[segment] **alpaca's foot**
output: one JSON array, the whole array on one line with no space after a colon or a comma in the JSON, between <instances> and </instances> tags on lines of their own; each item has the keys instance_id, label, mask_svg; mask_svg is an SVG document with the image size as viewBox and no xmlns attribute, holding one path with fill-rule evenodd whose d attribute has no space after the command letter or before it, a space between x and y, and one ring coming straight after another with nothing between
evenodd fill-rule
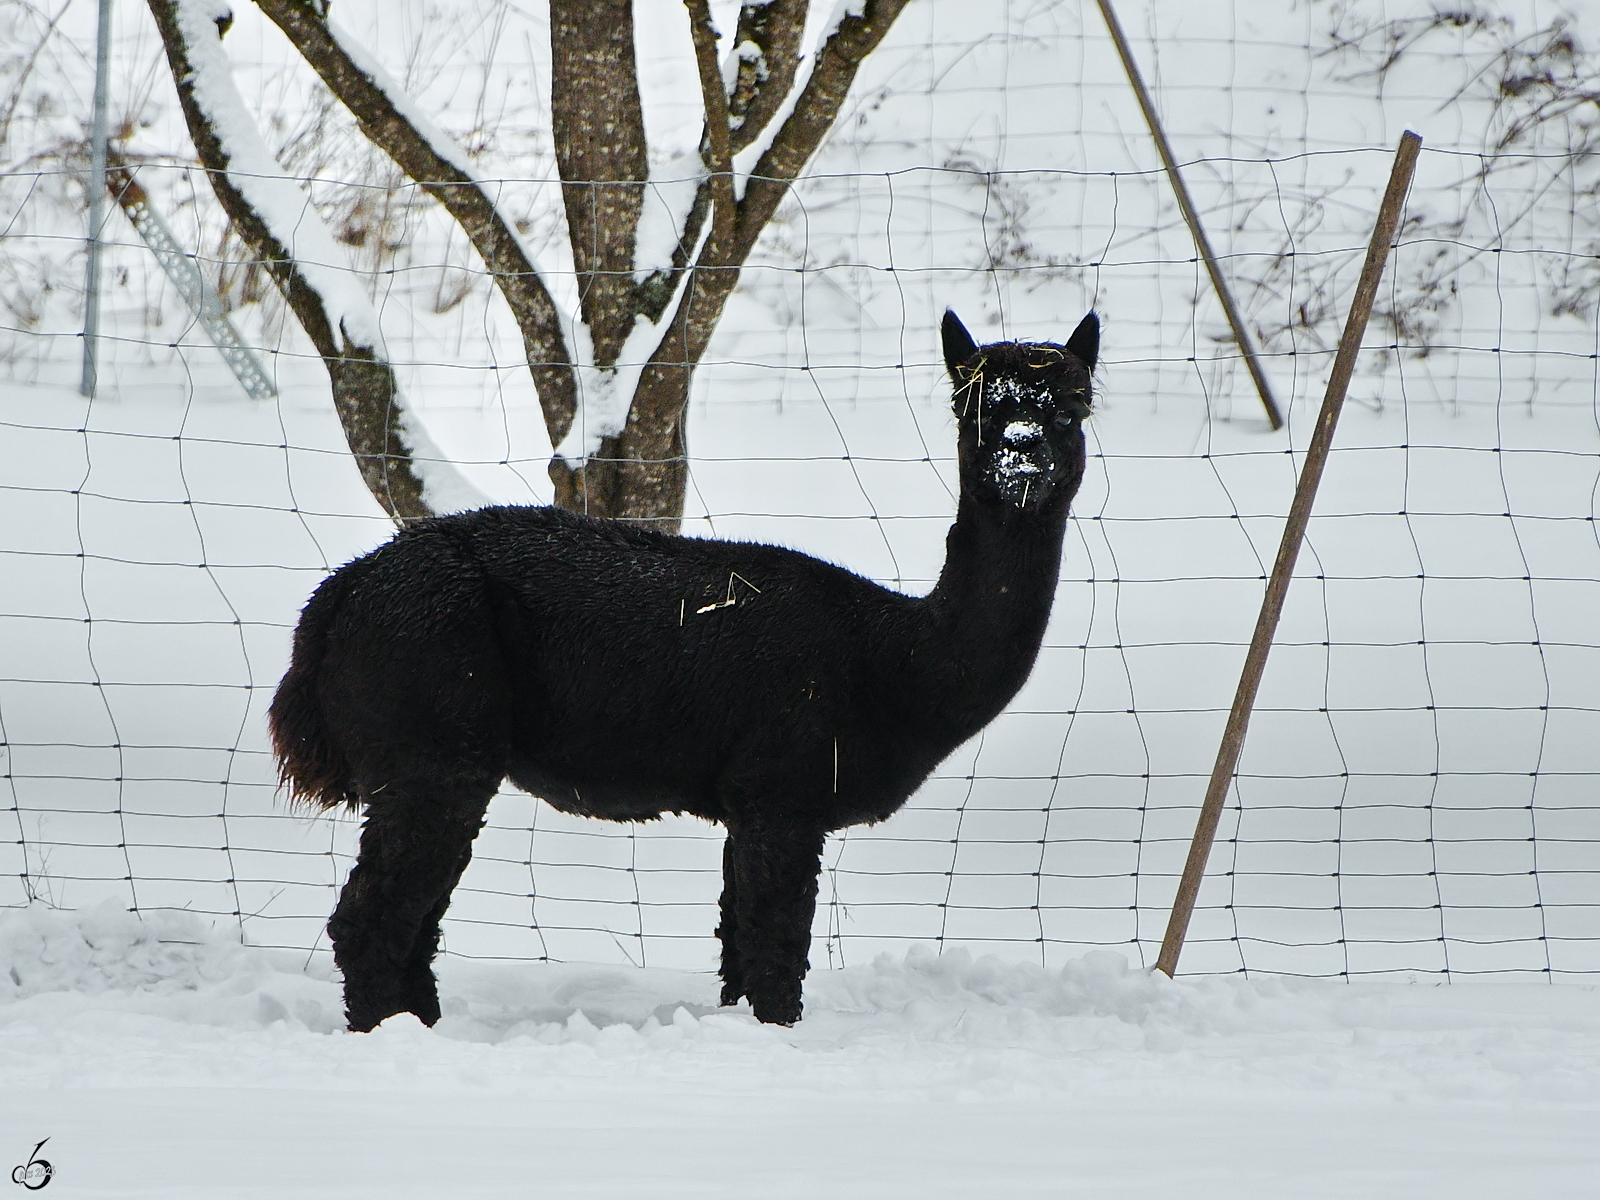
<instances>
[{"instance_id":1,"label":"alpaca's foot","mask_svg":"<svg viewBox=\"0 0 1600 1200\"><path fill-rule=\"evenodd\" d=\"M409 1010L396 989L385 989L381 990L354 986L347 982L345 990L345 1014L348 1028L351 1032L368 1033L389 1017Z\"/></svg>"},{"instance_id":2,"label":"alpaca's foot","mask_svg":"<svg viewBox=\"0 0 1600 1200\"><path fill-rule=\"evenodd\" d=\"M436 1024L441 1014L436 982L429 966L413 967L397 975L385 971L370 973L346 968L345 997L347 1026L353 1032L368 1032L389 1017L402 1013L412 1013L427 1027Z\"/></svg>"},{"instance_id":3,"label":"alpaca's foot","mask_svg":"<svg viewBox=\"0 0 1600 1200\"><path fill-rule=\"evenodd\" d=\"M802 1017L801 979L772 980L746 989L754 1015L761 1023L788 1026L794 1025Z\"/></svg>"},{"instance_id":4,"label":"alpaca's foot","mask_svg":"<svg viewBox=\"0 0 1600 1200\"><path fill-rule=\"evenodd\" d=\"M430 1001L416 1001L404 1004L389 1003L375 1004L364 1002L354 1003L347 999L346 1016L347 1027L351 1032L368 1033L390 1017L403 1013L412 1013L426 1026L431 1027L440 1019L440 1008L436 997Z\"/></svg>"},{"instance_id":5,"label":"alpaca's foot","mask_svg":"<svg viewBox=\"0 0 1600 1200\"><path fill-rule=\"evenodd\" d=\"M405 984L405 1003L401 1010L416 1015L425 1026L432 1027L440 1020L441 1011L436 980L430 967L425 965L419 968L413 967L408 974Z\"/></svg>"},{"instance_id":6,"label":"alpaca's foot","mask_svg":"<svg viewBox=\"0 0 1600 1200\"><path fill-rule=\"evenodd\" d=\"M757 1020L762 1023L791 1027L802 1018L802 1003L798 1000L789 1001L757 1003L752 1002L752 1007Z\"/></svg>"},{"instance_id":7,"label":"alpaca's foot","mask_svg":"<svg viewBox=\"0 0 1600 1200\"><path fill-rule=\"evenodd\" d=\"M737 952L733 947L731 937L724 937L722 963L718 973L722 982L720 1001L721 1006L728 1007L735 1005L745 996L746 990L744 975L739 963ZM719 927L718 934L720 938L724 936L724 930Z\"/></svg>"},{"instance_id":8,"label":"alpaca's foot","mask_svg":"<svg viewBox=\"0 0 1600 1200\"><path fill-rule=\"evenodd\" d=\"M729 979L724 971L720 1000L721 1007L732 1007L748 996L754 1013L758 1020L764 1023L790 1026L800 1019L802 1012L801 989L800 984L772 986L751 989L742 978Z\"/></svg>"},{"instance_id":9,"label":"alpaca's foot","mask_svg":"<svg viewBox=\"0 0 1600 1200\"><path fill-rule=\"evenodd\" d=\"M371 1010L346 1008L346 1019L347 1029L353 1033L364 1033L369 1032L376 1028L382 1021L395 1014L391 1012L385 1016L378 1016L376 1012Z\"/></svg>"}]
</instances>

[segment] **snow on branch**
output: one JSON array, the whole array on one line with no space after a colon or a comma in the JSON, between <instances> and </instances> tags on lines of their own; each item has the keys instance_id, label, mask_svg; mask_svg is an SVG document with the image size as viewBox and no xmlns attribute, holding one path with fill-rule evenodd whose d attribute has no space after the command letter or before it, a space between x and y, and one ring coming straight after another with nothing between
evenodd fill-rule
<instances>
[{"instance_id":1,"label":"snow on branch","mask_svg":"<svg viewBox=\"0 0 1600 1200\"><path fill-rule=\"evenodd\" d=\"M381 357L386 356L376 314L353 273L343 267L338 248L299 183L285 173L262 138L235 84L230 61L222 45L222 30L233 20L229 6L216 0L175 0L176 17L188 52L192 95L214 133L226 161L226 175L321 300L330 328L340 336L341 349L367 350Z\"/></svg>"},{"instance_id":2,"label":"snow on branch","mask_svg":"<svg viewBox=\"0 0 1600 1200\"><path fill-rule=\"evenodd\" d=\"M580 346L580 365L575 368L578 401L573 421L562 440L555 445L554 455L576 470L600 450L604 441L623 434L634 402L640 377L674 322L690 273L681 271L676 274L673 292L660 317L653 321L639 314L611 367L595 367L586 328L576 322L570 332L575 345Z\"/></svg>"},{"instance_id":3,"label":"snow on branch","mask_svg":"<svg viewBox=\"0 0 1600 1200\"><path fill-rule=\"evenodd\" d=\"M744 209L746 193L754 181L758 195L749 216L760 219L748 235L751 244L792 182L817 150L836 118L861 63L881 41L909 0L839 0L818 34L813 53L800 58L780 104L763 128L745 139L736 163L735 185Z\"/></svg>"},{"instance_id":4,"label":"snow on branch","mask_svg":"<svg viewBox=\"0 0 1600 1200\"><path fill-rule=\"evenodd\" d=\"M734 55L742 57L744 41L766 36L764 89L783 87L770 93L770 116L758 130L747 121L729 142L707 136L704 152L710 163L704 189L709 198L714 182L732 183L734 230L702 239L691 270L705 273L694 288L683 293L684 311L675 314L651 358L647 378L669 376L672 364L698 362L745 261L784 196L832 127L861 63L881 41L909 0L842 0L833 11L803 72L792 48L799 46L800 29L792 27L782 42L763 21L774 23L790 9L803 25L805 5L773 0L744 5ZM710 93L719 91L726 67L714 82L703 64L700 72L708 109L733 113L735 98L722 107ZM703 60L709 28L694 19L706 8L702 0L687 0L699 55ZM739 166L753 157L757 160L748 171ZM755 101L744 101L745 111L756 109ZM705 206L697 205L703 223Z\"/></svg>"},{"instance_id":5,"label":"snow on branch","mask_svg":"<svg viewBox=\"0 0 1600 1200\"><path fill-rule=\"evenodd\" d=\"M234 82L232 64L221 43L233 19L230 8L217 0L148 0L159 27L192 139L220 202L243 239L265 263L330 371L334 402L365 483L392 518L401 521L484 504L488 500L450 464L403 401L383 343L378 317L356 275L345 265L333 239L299 184L282 169L263 139Z\"/></svg>"},{"instance_id":6,"label":"snow on branch","mask_svg":"<svg viewBox=\"0 0 1600 1200\"><path fill-rule=\"evenodd\" d=\"M321 7L302 0L258 0L258 6L286 35L324 83L356 119L364 134L452 215L490 271L518 323L551 441L560 441L572 424L577 401L572 369L572 345L564 332L577 322L554 302L544 280L551 274L540 268L459 146L429 118L358 41L327 19Z\"/></svg>"},{"instance_id":7,"label":"snow on branch","mask_svg":"<svg viewBox=\"0 0 1600 1200\"><path fill-rule=\"evenodd\" d=\"M808 11L808 0L744 0L730 50L716 68L721 81L721 98L712 95L701 65L702 101L707 117L699 148L651 168L636 243L635 280L644 287L644 310L653 320L664 312L669 281L696 260L714 188L712 114L721 111L728 136L727 150L730 160L775 126L773 120L789 98L801 57L799 50ZM697 60L703 52L701 24L710 25L697 0L687 0ZM735 182L735 195L743 187Z\"/></svg>"}]
</instances>

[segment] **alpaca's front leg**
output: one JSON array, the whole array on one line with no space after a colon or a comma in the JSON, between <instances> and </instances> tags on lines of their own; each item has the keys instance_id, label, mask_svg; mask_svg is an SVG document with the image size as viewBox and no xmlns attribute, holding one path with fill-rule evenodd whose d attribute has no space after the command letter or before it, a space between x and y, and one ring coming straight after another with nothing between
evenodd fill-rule
<instances>
[{"instance_id":1,"label":"alpaca's front leg","mask_svg":"<svg viewBox=\"0 0 1600 1200\"><path fill-rule=\"evenodd\" d=\"M802 983L807 970L812 920L817 896L823 833L815 829L741 822L731 827L725 863L730 869L738 973L757 1020L790 1026L800 1018ZM725 996L729 980L724 973Z\"/></svg>"},{"instance_id":2,"label":"alpaca's front leg","mask_svg":"<svg viewBox=\"0 0 1600 1200\"><path fill-rule=\"evenodd\" d=\"M724 1006L734 1006L745 994L744 974L739 954L736 875L733 834L730 829L725 839L722 858L723 890L720 902L720 919L716 934L721 944L721 961L719 973L722 984L720 1003Z\"/></svg>"}]
</instances>

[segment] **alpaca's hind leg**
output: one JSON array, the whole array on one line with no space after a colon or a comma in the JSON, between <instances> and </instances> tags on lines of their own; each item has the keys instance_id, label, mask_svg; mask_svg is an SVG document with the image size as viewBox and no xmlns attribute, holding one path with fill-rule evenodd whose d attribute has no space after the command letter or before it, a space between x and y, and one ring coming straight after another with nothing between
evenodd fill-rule
<instances>
[{"instance_id":1,"label":"alpaca's hind leg","mask_svg":"<svg viewBox=\"0 0 1600 1200\"><path fill-rule=\"evenodd\" d=\"M471 836L461 847L457 865L447 880L433 909L424 919L413 941L410 955L405 965L402 978L403 1004L398 1011L411 1011L426 1025L431 1027L440 1017L437 982L432 970L432 964L438 953L442 920L448 908L454 890L471 859Z\"/></svg>"},{"instance_id":2,"label":"alpaca's hind leg","mask_svg":"<svg viewBox=\"0 0 1600 1200\"><path fill-rule=\"evenodd\" d=\"M742 977L742 989L759 1021L790 1026L801 1017L801 985L807 970L812 920L817 896L823 833L810 829L750 827L742 823L730 838L738 969Z\"/></svg>"},{"instance_id":3,"label":"alpaca's hind leg","mask_svg":"<svg viewBox=\"0 0 1600 1200\"><path fill-rule=\"evenodd\" d=\"M723 984L720 999L722 1006L735 1005L745 994L744 975L739 954L738 937L736 870L734 855L734 838L731 830L725 839L722 858L724 886L720 902L720 920L716 933L722 948L719 974Z\"/></svg>"},{"instance_id":4,"label":"alpaca's hind leg","mask_svg":"<svg viewBox=\"0 0 1600 1200\"><path fill-rule=\"evenodd\" d=\"M365 1031L397 1012L412 1012L430 1026L439 1016L437 991L430 965L437 948L438 928L454 887L470 859L471 846L497 782L453 780L447 785L390 781L368 808L357 859L328 926L336 963L344 975L347 1020L352 1030Z\"/></svg>"}]
</instances>

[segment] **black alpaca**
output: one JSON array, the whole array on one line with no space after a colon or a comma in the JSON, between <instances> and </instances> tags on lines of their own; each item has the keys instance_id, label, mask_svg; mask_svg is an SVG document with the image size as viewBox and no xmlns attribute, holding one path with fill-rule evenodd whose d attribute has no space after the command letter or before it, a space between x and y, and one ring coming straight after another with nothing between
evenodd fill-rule
<instances>
[{"instance_id":1,"label":"black alpaca","mask_svg":"<svg viewBox=\"0 0 1600 1200\"><path fill-rule=\"evenodd\" d=\"M501 507L420 522L326 578L307 604L294 636L292 664L272 702L269 721L284 783L298 802L367 809L358 856L328 927L354 1031L404 1011L431 1025L440 1013L432 968L442 919L490 800L504 778L566 812L624 822L686 812L726 826L720 920L722 1003L748 997L758 1020L786 1025L799 1019L822 844L828 831L890 817L948 754L997 715L1029 676L1050 614L1069 506L1086 468L1082 420L1089 412L1099 324L1091 312L1064 346L1007 342L978 347L952 312L941 330L959 430L960 499L939 583L922 599L887 590L848 571L783 547L677 537L544 508Z\"/></svg>"}]
</instances>

